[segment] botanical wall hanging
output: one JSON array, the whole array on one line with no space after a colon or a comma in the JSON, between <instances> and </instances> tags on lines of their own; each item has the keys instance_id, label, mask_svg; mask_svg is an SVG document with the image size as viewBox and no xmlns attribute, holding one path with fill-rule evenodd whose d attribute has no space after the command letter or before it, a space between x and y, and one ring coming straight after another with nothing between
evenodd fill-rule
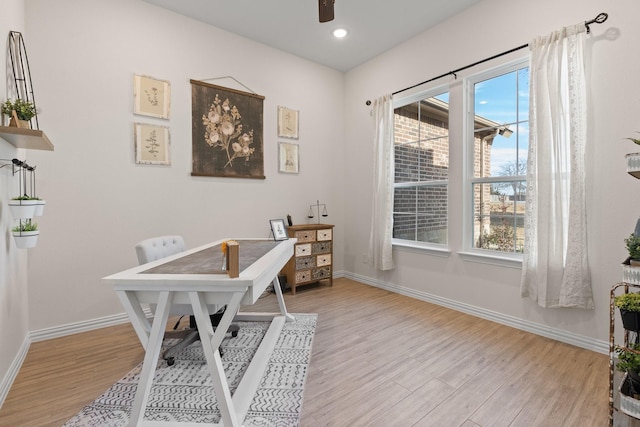
<instances>
[{"instance_id":1,"label":"botanical wall hanging","mask_svg":"<svg viewBox=\"0 0 640 427\"><path fill-rule=\"evenodd\" d=\"M263 106L264 96L209 84L201 81L191 80L192 90L192 176L209 176L264 179L263 132Z\"/></svg>"},{"instance_id":2,"label":"botanical wall hanging","mask_svg":"<svg viewBox=\"0 0 640 427\"><path fill-rule=\"evenodd\" d=\"M135 158L137 164L142 164L171 165L170 150L170 138L169 127L143 123L134 123L135 139Z\"/></svg>"},{"instance_id":3,"label":"botanical wall hanging","mask_svg":"<svg viewBox=\"0 0 640 427\"><path fill-rule=\"evenodd\" d=\"M152 77L139 75L134 75L134 112L135 114L168 120L170 108L170 85L169 81L156 79Z\"/></svg>"}]
</instances>

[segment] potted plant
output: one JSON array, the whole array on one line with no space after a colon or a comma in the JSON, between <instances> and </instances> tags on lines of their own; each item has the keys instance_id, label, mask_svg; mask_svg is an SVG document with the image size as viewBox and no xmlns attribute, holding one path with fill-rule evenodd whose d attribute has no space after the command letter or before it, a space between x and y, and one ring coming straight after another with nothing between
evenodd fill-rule
<instances>
[{"instance_id":1,"label":"potted plant","mask_svg":"<svg viewBox=\"0 0 640 427\"><path fill-rule=\"evenodd\" d=\"M18 99L12 102L9 98L2 105L1 109L3 114L10 117L10 121L9 126L30 129L29 122L36 114L36 109L34 104L30 101Z\"/></svg>"},{"instance_id":2,"label":"potted plant","mask_svg":"<svg viewBox=\"0 0 640 427\"><path fill-rule=\"evenodd\" d=\"M627 172L636 178L640 178L640 153L630 153L625 156L627 163ZM630 138L625 138L635 143L636 145L640 145L640 139L628 137Z\"/></svg>"},{"instance_id":3,"label":"potted plant","mask_svg":"<svg viewBox=\"0 0 640 427\"><path fill-rule=\"evenodd\" d=\"M14 237L17 247L21 249L35 247L36 245L39 234L38 227L37 223L33 222L29 219L24 221L20 221L19 225L11 229Z\"/></svg>"},{"instance_id":4,"label":"potted plant","mask_svg":"<svg viewBox=\"0 0 640 427\"><path fill-rule=\"evenodd\" d=\"M628 381L628 391L627 395L637 399L640 394L640 344L630 344L628 348L617 348L616 353L618 357L618 361L615 368L619 371L627 373Z\"/></svg>"},{"instance_id":5,"label":"potted plant","mask_svg":"<svg viewBox=\"0 0 640 427\"><path fill-rule=\"evenodd\" d=\"M616 296L614 299L614 303L620 312L624 329L631 331L640 331L640 293L626 293Z\"/></svg>"},{"instance_id":6,"label":"potted plant","mask_svg":"<svg viewBox=\"0 0 640 427\"><path fill-rule=\"evenodd\" d=\"M634 232L629 237L624 239L629 256L622 264L623 272L623 281L629 283L636 284L640 284L640 235L636 235Z\"/></svg>"},{"instance_id":7,"label":"potted plant","mask_svg":"<svg viewBox=\"0 0 640 427\"><path fill-rule=\"evenodd\" d=\"M640 417L640 378L639 374L640 370L640 354L634 351L640 351L640 344L632 344L628 347L617 347L615 351L618 357L618 361L616 364L616 370L627 373L620 386L620 401L619 403L621 411L636 418Z\"/></svg>"},{"instance_id":8,"label":"potted plant","mask_svg":"<svg viewBox=\"0 0 640 427\"><path fill-rule=\"evenodd\" d=\"M19 219L29 219L36 216L36 211L41 204L44 209L44 201L42 201L38 198L34 198L26 195L24 196L15 197L10 200L8 204L14 218ZM40 211L40 216L42 213L41 209Z\"/></svg>"},{"instance_id":9,"label":"potted plant","mask_svg":"<svg viewBox=\"0 0 640 427\"><path fill-rule=\"evenodd\" d=\"M632 233L629 237L624 240L626 245L627 250L629 255L629 264L635 266L640 266L640 237Z\"/></svg>"}]
</instances>

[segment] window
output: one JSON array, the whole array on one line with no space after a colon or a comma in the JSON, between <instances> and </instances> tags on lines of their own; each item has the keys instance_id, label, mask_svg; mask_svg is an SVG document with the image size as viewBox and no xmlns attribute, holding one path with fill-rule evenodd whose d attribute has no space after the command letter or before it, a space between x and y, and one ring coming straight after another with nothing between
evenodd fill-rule
<instances>
[{"instance_id":1,"label":"window","mask_svg":"<svg viewBox=\"0 0 640 427\"><path fill-rule=\"evenodd\" d=\"M521 62L513 66L486 73L470 81L470 100L469 105L473 106L468 123L473 123L473 134L468 147L473 169L468 171L470 191L473 198L472 212L467 213L473 215L472 248L511 253L522 253L524 244L524 216L526 189L526 177L529 125L528 121L529 113L529 72L526 63Z\"/></svg>"},{"instance_id":2,"label":"window","mask_svg":"<svg viewBox=\"0 0 640 427\"><path fill-rule=\"evenodd\" d=\"M395 165L393 225L393 239L403 241L442 245L447 245L448 217L449 136L449 115L448 92L425 96L419 99L394 105L394 145Z\"/></svg>"}]
</instances>

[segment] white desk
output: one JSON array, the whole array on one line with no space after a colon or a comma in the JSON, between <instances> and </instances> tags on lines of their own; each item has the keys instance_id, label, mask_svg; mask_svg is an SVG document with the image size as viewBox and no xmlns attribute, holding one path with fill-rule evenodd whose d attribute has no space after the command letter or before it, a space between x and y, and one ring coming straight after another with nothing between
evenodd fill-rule
<instances>
[{"instance_id":1,"label":"white desk","mask_svg":"<svg viewBox=\"0 0 640 427\"><path fill-rule=\"evenodd\" d=\"M265 253L243 271L243 240L235 238L240 244L241 271L239 277L231 279L225 274L202 273L207 269L193 268L185 261L202 259L203 254L210 254L214 247L219 246L222 240L152 262L103 278L103 282L112 286L120 299L146 352L134 401L129 426L168 425L143 420L170 310L171 304L190 304L193 310L208 367L212 376L214 388L223 422L217 426L241 426L269 360L285 321L294 319L286 309L277 275L291 257L296 238L273 243L273 248L262 248L270 243L265 239L246 239L244 247L249 248L253 242ZM218 350L231 322L235 320L270 320L271 324L232 398ZM254 304L270 283L273 283L281 313L238 313L240 304ZM227 309L214 333L210 320L208 305L226 305ZM141 306L144 302L158 304L152 324L150 324ZM180 273L167 273L179 264ZM186 270L197 271L192 274Z\"/></svg>"}]
</instances>

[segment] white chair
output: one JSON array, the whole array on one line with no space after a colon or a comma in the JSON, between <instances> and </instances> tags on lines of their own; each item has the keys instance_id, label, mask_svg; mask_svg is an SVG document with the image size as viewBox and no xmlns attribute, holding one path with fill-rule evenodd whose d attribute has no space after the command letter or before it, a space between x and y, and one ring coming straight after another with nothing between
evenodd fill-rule
<instances>
[{"instance_id":1,"label":"white chair","mask_svg":"<svg viewBox=\"0 0 640 427\"><path fill-rule=\"evenodd\" d=\"M170 367L175 363L175 354L199 339L191 305L177 304L171 307L170 315L180 315L180 318L174 327L174 331L165 333L165 338L176 338L181 339L178 343L163 352L163 358ZM146 239L135 244L135 249L138 259L140 265L185 251L185 246L184 239L178 235L167 235ZM180 321L185 314L190 316L190 327L180 331L176 331L179 325ZM211 315L211 320L214 327L218 324L225 308L221 308L216 314ZM231 325L229 332L236 337L239 329L237 325ZM155 311L155 305L152 305L150 310ZM219 308L214 306L213 309L216 310Z\"/></svg>"}]
</instances>

